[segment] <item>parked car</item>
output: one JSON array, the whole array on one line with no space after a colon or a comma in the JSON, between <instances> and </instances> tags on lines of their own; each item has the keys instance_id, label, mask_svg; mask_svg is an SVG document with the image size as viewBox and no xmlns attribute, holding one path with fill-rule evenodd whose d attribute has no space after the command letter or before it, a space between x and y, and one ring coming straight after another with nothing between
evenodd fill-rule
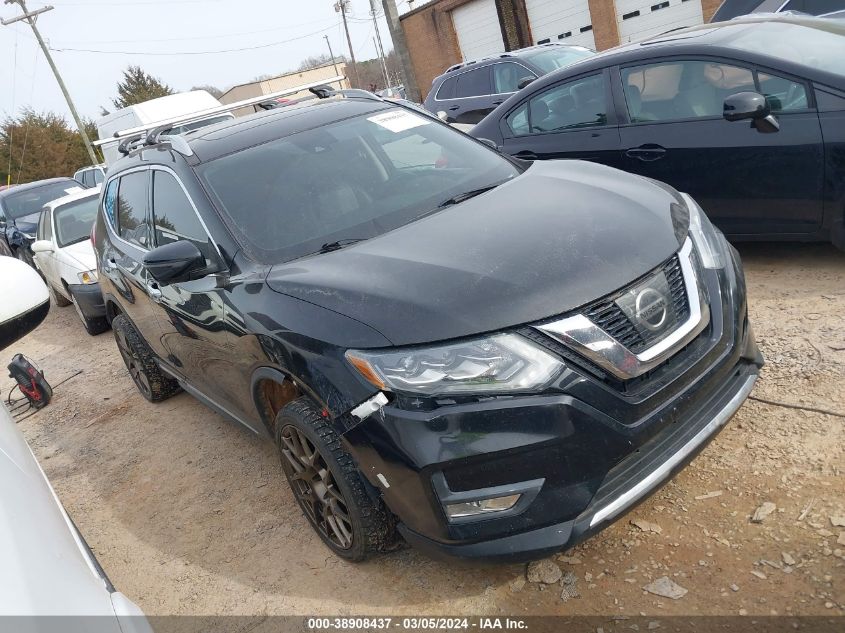
<instances>
[{"instance_id":1,"label":"parked car","mask_svg":"<svg viewBox=\"0 0 845 633\"><path fill-rule=\"evenodd\" d=\"M32 246L37 267L41 271L55 306L62 307L73 304L87 332L94 336L109 328L98 280L96 261L90 236L96 218L100 191L99 186L93 189L87 189L51 202L45 206L38 223L36 239Z\"/></svg>"},{"instance_id":2,"label":"parked car","mask_svg":"<svg viewBox=\"0 0 845 633\"><path fill-rule=\"evenodd\" d=\"M106 165L105 163L83 168L74 173L73 177L77 182L81 183L84 188L92 188L101 185L105 178Z\"/></svg>"},{"instance_id":3,"label":"parked car","mask_svg":"<svg viewBox=\"0 0 845 633\"><path fill-rule=\"evenodd\" d=\"M0 247L0 251L6 251L34 267L33 255L30 246L35 239L36 227L42 209L47 202L82 190L81 184L71 178L55 178L19 185L0 192L0 241L5 243Z\"/></svg>"},{"instance_id":4,"label":"parked car","mask_svg":"<svg viewBox=\"0 0 845 633\"><path fill-rule=\"evenodd\" d=\"M147 400L162 401L182 388L222 415L274 440L296 500L323 541L338 555L355 561L392 546L396 529L409 543L437 554L490 559L530 559L571 546L606 526L672 476L722 428L751 391L762 362L748 321L742 267L738 256L690 197L660 183L584 161L525 163L513 160L436 119L370 95L324 98L219 124L178 138L153 137L110 167L94 234L101 286L119 350L139 391Z\"/></svg>"},{"instance_id":5,"label":"parked car","mask_svg":"<svg viewBox=\"0 0 845 633\"><path fill-rule=\"evenodd\" d=\"M724 0L711 18L710 22L719 22L733 19L737 17L752 14L784 12L788 11L813 15L821 15L845 9L845 0Z\"/></svg>"},{"instance_id":6,"label":"parked car","mask_svg":"<svg viewBox=\"0 0 845 633\"><path fill-rule=\"evenodd\" d=\"M599 162L667 183L695 197L711 219L727 236L738 239L829 240L841 248L845 247L845 162L842 157L845 146L845 25L833 20L783 16L727 22L677 31L609 51L541 79L509 99L470 132L478 138L488 139L508 154L525 159L577 158Z\"/></svg>"},{"instance_id":7,"label":"parked car","mask_svg":"<svg viewBox=\"0 0 845 633\"><path fill-rule=\"evenodd\" d=\"M0 615L7 617L7 626L15 630L61 631L84 630L119 633L152 633L151 629L141 610L124 595L115 589L60 502L4 403L0 403L0 478L3 484L0 494L0 554ZM0 256L0 293L5 298L0 304L0 349L4 349L39 325L49 312L49 296L44 283L32 268L12 258ZM26 616L12 620L7 616Z\"/></svg>"},{"instance_id":8,"label":"parked car","mask_svg":"<svg viewBox=\"0 0 845 633\"><path fill-rule=\"evenodd\" d=\"M472 124L477 123L517 90L536 78L569 65L594 54L590 49L579 46L549 43L471 61L456 64L434 79L432 86L422 105L434 114L444 113L441 117L449 123Z\"/></svg>"}]
</instances>

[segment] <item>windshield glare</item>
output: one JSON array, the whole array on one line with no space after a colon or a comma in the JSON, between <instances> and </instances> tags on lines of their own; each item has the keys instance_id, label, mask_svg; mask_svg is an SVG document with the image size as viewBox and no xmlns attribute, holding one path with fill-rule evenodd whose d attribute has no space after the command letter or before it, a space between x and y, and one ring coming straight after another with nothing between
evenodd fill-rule
<instances>
[{"instance_id":1,"label":"windshield glare","mask_svg":"<svg viewBox=\"0 0 845 633\"><path fill-rule=\"evenodd\" d=\"M401 109L390 109L359 116L288 136L211 161L198 171L218 204L253 255L266 263L283 262L319 251L324 244L347 239L367 239L395 229L437 209L439 205L454 196L505 181L520 174L515 165L487 147L430 118Z\"/></svg>"},{"instance_id":2,"label":"windshield glare","mask_svg":"<svg viewBox=\"0 0 845 633\"><path fill-rule=\"evenodd\" d=\"M54 212L54 223L57 246L61 248L90 238L92 227L96 219L99 196L93 196L77 201L68 203L57 208Z\"/></svg>"},{"instance_id":3,"label":"windshield glare","mask_svg":"<svg viewBox=\"0 0 845 633\"><path fill-rule=\"evenodd\" d=\"M578 46L569 46L565 47L557 47L526 55L526 59L542 70L546 74L550 73L556 70L570 65L582 59L595 55L592 51L587 48Z\"/></svg>"},{"instance_id":4,"label":"windshield glare","mask_svg":"<svg viewBox=\"0 0 845 633\"><path fill-rule=\"evenodd\" d=\"M840 75L845 74L845 66L843 60L843 51L845 51L845 27L831 19L823 28L810 28L796 24L773 22L755 25L742 31L731 40L732 47L777 58Z\"/></svg>"},{"instance_id":5,"label":"windshield glare","mask_svg":"<svg viewBox=\"0 0 845 633\"><path fill-rule=\"evenodd\" d=\"M55 183L31 189L5 197L4 204L11 219L18 219L33 214L38 214L47 203L82 189L80 185L71 181Z\"/></svg>"}]
</instances>

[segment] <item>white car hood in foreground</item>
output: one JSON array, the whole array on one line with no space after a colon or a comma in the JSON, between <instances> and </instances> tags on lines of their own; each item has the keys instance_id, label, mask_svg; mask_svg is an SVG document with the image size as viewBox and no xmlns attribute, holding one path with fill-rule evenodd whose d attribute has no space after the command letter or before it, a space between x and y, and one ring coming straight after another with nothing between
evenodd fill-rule
<instances>
[{"instance_id":1,"label":"white car hood in foreground","mask_svg":"<svg viewBox=\"0 0 845 633\"><path fill-rule=\"evenodd\" d=\"M139 608L121 594L117 593L101 575L92 556L87 551L20 432L4 406L0 404L0 562L0 616L16 615L31 616L110 616L96 619L96 631L121 633L121 624L125 630L152 631ZM73 618L56 621L67 631L90 629L91 621ZM121 617L120 625L116 616L137 616L128 621Z\"/></svg>"}]
</instances>

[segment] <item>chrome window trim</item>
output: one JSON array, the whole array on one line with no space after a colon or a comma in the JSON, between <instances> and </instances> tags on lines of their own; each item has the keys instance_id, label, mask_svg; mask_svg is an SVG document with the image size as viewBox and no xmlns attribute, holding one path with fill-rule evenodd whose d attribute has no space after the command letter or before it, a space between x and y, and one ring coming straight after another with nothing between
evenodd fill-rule
<instances>
[{"instance_id":1,"label":"chrome window trim","mask_svg":"<svg viewBox=\"0 0 845 633\"><path fill-rule=\"evenodd\" d=\"M672 470L699 448L704 442L726 424L738 410L751 392L757 379L756 374L746 378L740 389L722 409L715 414L714 418L691 439L648 475L631 488L612 501L595 512L589 523L590 528L602 522L613 518L617 516L651 491L662 481L671 475Z\"/></svg>"},{"instance_id":2,"label":"chrome window trim","mask_svg":"<svg viewBox=\"0 0 845 633\"><path fill-rule=\"evenodd\" d=\"M693 241L688 237L678 254L690 311L689 317L672 333L638 354L632 352L582 314L577 315L539 326L535 328L584 356L593 363L622 380L635 378L653 369L694 338L706 327L710 319L709 305L700 301L699 282L693 260Z\"/></svg>"}]
</instances>

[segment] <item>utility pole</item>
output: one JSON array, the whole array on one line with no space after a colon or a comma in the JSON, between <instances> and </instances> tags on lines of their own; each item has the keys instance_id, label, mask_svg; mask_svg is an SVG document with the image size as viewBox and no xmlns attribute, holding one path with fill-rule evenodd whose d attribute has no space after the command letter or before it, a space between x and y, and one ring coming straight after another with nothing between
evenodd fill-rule
<instances>
[{"instance_id":1,"label":"utility pole","mask_svg":"<svg viewBox=\"0 0 845 633\"><path fill-rule=\"evenodd\" d=\"M23 14L7 20L0 20L2 25L6 26L19 21L26 21L31 28L41 48L65 98L72 116L77 126L90 158L92 166L98 163L94 150L83 123L77 111L65 84L36 25L37 16L54 9L49 5L31 12L26 9L25 0L5 0L5 4L17 4L21 7Z\"/></svg>"},{"instance_id":2,"label":"utility pole","mask_svg":"<svg viewBox=\"0 0 845 633\"><path fill-rule=\"evenodd\" d=\"M373 18L373 23L375 31L376 46L376 50L380 57L385 83L384 89L390 88L390 83L384 50L383 50L377 18L376 0L370 0L371 10L371 14Z\"/></svg>"},{"instance_id":3,"label":"utility pole","mask_svg":"<svg viewBox=\"0 0 845 633\"><path fill-rule=\"evenodd\" d=\"M335 76L340 76L336 61L334 56L328 35L324 35L324 38L327 44L331 60L334 70ZM338 88L343 90L342 80L338 80Z\"/></svg>"},{"instance_id":4,"label":"utility pole","mask_svg":"<svg viewBox=\"0 0 845 633\"><path fill-rule=\"evenodd\" d=\"M341 13L344 27L348 44L351 62L352 74L352 88L360 88L355 57L347 22L346 15L346 11L351 0L338 0L334 6L335 11Z\"/></svg>"},{"instance_id":5,"label":"utility pole","mask_svg":"<svg viewBox=\"0 0 845 633\"><path fill-rule=\"evenodd\" d=\"M400 21L395 0L382 0L382 4L393 43L399 58L403 77L403 81L408 99L417 103L422 102L411 58L408 49L403 28Z\"/></svg>"}]
</instances>

